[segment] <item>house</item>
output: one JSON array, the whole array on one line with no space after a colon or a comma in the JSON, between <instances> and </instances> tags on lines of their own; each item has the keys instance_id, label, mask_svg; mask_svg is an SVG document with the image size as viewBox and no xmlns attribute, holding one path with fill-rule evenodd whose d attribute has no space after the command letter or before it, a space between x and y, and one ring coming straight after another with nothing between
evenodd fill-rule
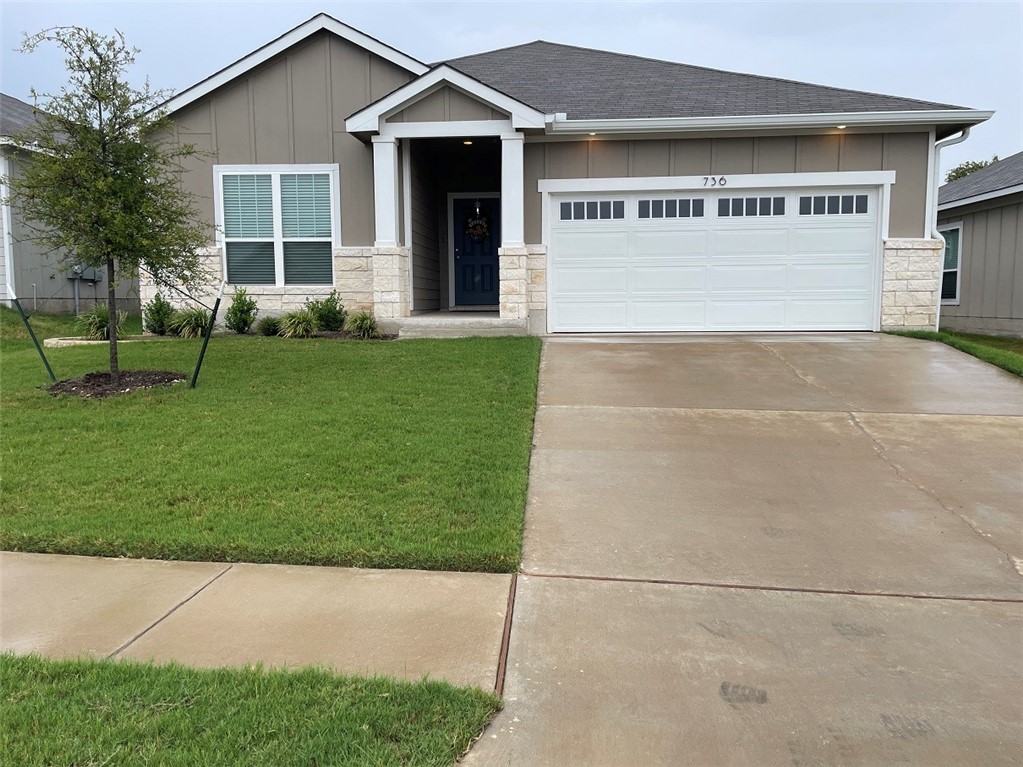
<instances>
[{"instance_id":1,"label":"house","mask_svg":"<svg viewBox=\"0 0 1023 767\"><path fill-rule=\"evenodd\" d=\"M946 242L942 279L940 325L942 329L969 332L1023 336L1023 151L939 188L938 227Z\"/></svg>"},{"instance_id":2,"label":"house","mask_svg":"<svg viewBox=\"0 0 1023 767\"><path fill-rule=\"evenodd\" d=\"M326 15L317 16L167 101L174 141L191 143L211 156L193 163L185 184L203 198L210 233L209 264L231 286L244 287L267 314L287 311L337 288L348 307L371 309L386 328L455 317L460 310L514 333L785 330L866 330L936 326L943 244L934 231L939 142L992 115L962 107L736 73L539 41L428 65Z\"/></svg>"},{"instance_id":3,"label":"house","mask_svg":"<svg viewBox=\"0 0 1023 767\"><path fill-rule=\"evenodd\" d=\"M0 92L0 304L11 306L10 285L26 310L53 313L77 312L90 309L97 303L105 303L108 297L103 271L60 264L57 255L47 251L34 241L32 229L21 216L18 208L7 201L9 194L5 179L18 176L33 149L19 144L14 137L36 123L38 116L34 106ZM138 281L124 280L119 284L117 292L119 308L137 313L140 307Z\"/></svg>"}]
</instances>

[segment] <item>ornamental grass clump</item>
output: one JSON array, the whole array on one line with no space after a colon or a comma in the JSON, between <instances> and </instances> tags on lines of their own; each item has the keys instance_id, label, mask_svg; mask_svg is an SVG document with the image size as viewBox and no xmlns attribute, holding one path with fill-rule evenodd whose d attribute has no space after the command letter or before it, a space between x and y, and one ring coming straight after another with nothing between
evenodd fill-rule
<instances>
[{"instance_id":1,"label":"ornamental grass clump","mask_svg":"<svg viewBox=\"0 0 1023 767\"><path fill-rule=\"evenodd\" d=\"M345 326L345 330L361 339L369 339L378 337L379 333L376 321L373 315L365 311L360 311L349 316Z\"/></svg>"},{"instance_id":2,"label":"ornamental grass clump","mask_svg":"<svg viewBox=\"0 0 1023 767\"><path fill-rule=\"evenodd\" d=\"M110 313L108 304L97 304L92 310L79 314L75 320L76 326L85 338L93 340L106 340L110 338L109 330L110 322ZM115 338L123 337L122 327L128 317L124 311L117 311L115 321Z\"/></svg>"},{"instance_id":3,"label":"ornamental grass clump","mask_svg":"<svg viewBox=\"0 0 1023 767\"><path fill-rule=\"evenodd\" d=\"M212 319L210 314L207 310L199 308L193 308L177 311L171 321L170 329L174 334L183 338L199 338L203 336Z\"/></svg>"},{"instance_id":4,"label":"ornamental grass clump","mask_svg":"<svg viewBox=\"0 0 1023 767\"><path fill-rule=\"evenodd\" d=\"M317 330L317 325L315 317L312 312L307 309L293 311L279 317L280 327L279 335L285 338L308 338L313 336Z\"/></svg>"}]
</instances>

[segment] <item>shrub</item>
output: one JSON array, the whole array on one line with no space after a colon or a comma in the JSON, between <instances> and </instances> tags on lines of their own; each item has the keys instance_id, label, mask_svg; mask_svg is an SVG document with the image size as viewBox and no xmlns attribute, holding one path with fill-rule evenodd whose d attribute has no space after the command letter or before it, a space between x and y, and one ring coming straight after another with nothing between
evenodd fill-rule
<instances>
[{"instance_id":1,"label":"shrub","mask_svg":"<svg viewBox=\"0 0 1023 767\"><path fill-rule=\"evenodd\" d=\"M151 301L145 305L143 314L144 322L144 329L156 335L162 336L167 334L170 329L170 323L174 314L173 306L158 292Z\"/></svg>"},{"instance_id":2,"label":"shrub","mask_svg":"<svg viewBox=\"0 0 1023 767\"><path fill-rule=\"evenodd\" d=\"M316 332L317 328L315 317L311 311L305 309L291 312L283 315L279 318L280 324L280 330L279 335L286 338L309 338Z\"/></svg>"},{"instance_id":3,"label":"shrub","mask_svg":"<svg viewBox=\"0 0 1023 767\"><path fill-rule=\"evenodd\" d=\"M96 304L92 310L79 314L75 319L76 326L85 338L96 340L105 340L109 338L108 332L110 321L108 304ZM123 337L122 327L127 317L126 313L122 311L117 311L115 321L115 332L117 337Z\"/></svg>"},{"instance_id":4,"label":"shrub","mask_svg":"<svg viewBox=\"0 0 1023 767\"><path fill-rule=\"evenodd\" d=\"M198 338L203 336L211 319L210 313L206 309L196 308L180 310L174 314L170 324L170 330L176 335L186 338Z\"/></svg>"},{"instance_id":5,"label":"shrub","mask_svg":"<svg viewBox=\"0 0 1023 767\"><path fill-rule=\"evenodd\" d=\"M347 315L336 290L333 290L327 298L317 301L306 301L306 307L315 319L318 329L325 331L338 331L342 329Z\"/></svg>"},{"instance_id":6,"label":"shrub","mask_svg":"<svg viewBox=\"0 0 1023 767\"><path fill-rule=\"evenodd\" d=\"M368 312L362 311L349 315L344 329L362 339L378 338L379 333L376 321L373 315Z\"/></svg>"},{"instance_id":7,"label":"shrub","mask_svg":"<svg viewBox=\"0 0 1023 767\"><path fill-rule=\"evenodd\" d=\"M239 288L235 293L231 304L225 315L225 323L228 329L240 334L248 333L255 320L258 313L257 302L248 296L244 288Z\"/></svg>"},{"instance_id":8,"label":"shrub","mask_svg":"<svg viewBox=\"0 0 1023 767\"><path fill-rule=\"evenodd\" d=\"M260 320L256 326L257 332L264 336L276 336L280 335L281 327L279 317L267 316Z\"/></svg>"}]
</instances>

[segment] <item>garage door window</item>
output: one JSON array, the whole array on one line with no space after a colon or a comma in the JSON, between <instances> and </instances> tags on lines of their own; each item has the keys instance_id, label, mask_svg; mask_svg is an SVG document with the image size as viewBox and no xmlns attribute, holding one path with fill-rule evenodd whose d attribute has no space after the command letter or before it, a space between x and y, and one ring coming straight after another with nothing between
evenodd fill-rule
<instances>
[{"instance_id":1,"label":"garage door window","mask_svg":"<svg viewBox=\"0 0 1023 767\"><path fill-rule=\"evenodd\" d=\"M868 195L828 195L800 196L799 201L799 214L803 216L810 215L843 215L864 214L868 213Z\"/></svg>"},{"instance_id":2,"label":"garage door window","mask_svg":"<svg viewBox=\"0 0 1023 767\"><path fill-rule=\"evenodd\" d=\"M784 216L785 212L785 197L749 197L747 198L721 198L718 202L718 217L780 216Z\"/></svg>"},{"instance_id":3,"label":"garage door window","mask_svg":"<svg viewBox=\"0 0 1023 767\"><path fill-rule=\"evenodd\" d=\"M703 198L673 198L671 199L639 199L638 204L638 218L642 219L679 218L700 218L704 217L705 203Z\"/></svg>"},{"instance_id":4,"label":"garage door window","mask_svg":"<svg viewBox=\"0 0 1023 767\"><path fill-rule=\"evenodd\" d=\"M590 201L576 201L560 203L560 220L565 221L594 220L619 220L625 218L625 200L592 200Z\"/></svg>"}]
</instances>

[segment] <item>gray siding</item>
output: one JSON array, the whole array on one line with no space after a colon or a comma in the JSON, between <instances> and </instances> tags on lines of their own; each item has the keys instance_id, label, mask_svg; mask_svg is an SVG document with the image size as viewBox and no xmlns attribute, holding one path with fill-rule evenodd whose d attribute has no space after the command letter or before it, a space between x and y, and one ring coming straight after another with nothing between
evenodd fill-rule
<instances>
[{"instance_id":1,"label":"gray siding","mask_svg":"<svg viewBox=\"0 0 1023 767\"><path fill-rule=\"evenodd\" d=\"M889 234L893 237L923 237L925 210L929 135L925 133L892 133L729 138L567 141L563 142L530 142L525 145L524 167L526 190L525 226L527 243L541 242L541 197L536 185L540 179L704 175L872 170L896 170L897 182L893 185Z\"/></svg>"},{"instance_id":2,"label":"gray siding","mask_svg":"<svg viewBox=\"0 0 1023 767\"><path fill-rule=\"evenodd\" d=\"M1023 334L1023 193L940 213L939 224L962 222L960 265L960 300L958 305L942 305L940 323L943 328L967 331Z\"/></svg>"},{"instance_id":3,"label":"gray siding","mask_svg":"<svg viewBox=\"0 0 1023 767\"><path fill-rule=\"evenodd\" d=\"M385 119L389 122L430 122L453 121L498 120L505 119L507 115L452 87L444 86Z\"/></svg>"},{"instance_id":4,"label":"gray siding","mask_svg":"<svg viewBox=\"0 0 1023 767\"><path fill-rule=\"evenodd\" d=\"M340 167L342 241L347 246L364 246L373 244L373 193L372 148L345 131L344 121L349 115L408 82L413 76L402 68L332 34L315 35L173 115L176 142L193 144L209 155L192 161L185 186L201 197L201 215L209 225L213 241L213 164L339 163Z\"/></svg>"},{"instance_id":5,"label":"gray siding","mask_svg":"<svg viewBox=\"0 0 1023 767\"><path fill-rule=\"evenodd\" d=\"M35 241L33 230L27 226L17 206L12 206L12 275L3 274L3 292L6 299L6 283L9 277L16 294L26 309L46 313L61 313L74 311L74 281L67 279L68 269L60 264L61 253L48 250ZM107 297L107 285L104 273L104 280L95 284L84 281L80 283L80 307L84 310L90 309L98 302L105 302ZM120 309L132 312L139 312L138 280L124 280L119 284L116 293ZM9 167L11 175L16 176L20 173L23 157L11 155Z\"/></svg>"},{"instance_id":6,"label":"gray siding","mask_svg":"<svg viewBox=\"0 0 1023 767\"><path fill-rule=\"evenodd\" d=\"M441 213L433 172L429 158L422 153L413 151L410 157L410 189L412 236L413 308L417 311L439 310L441 306L441 284L439 244L439 228Z\"/></svg>"}]
</instances>

